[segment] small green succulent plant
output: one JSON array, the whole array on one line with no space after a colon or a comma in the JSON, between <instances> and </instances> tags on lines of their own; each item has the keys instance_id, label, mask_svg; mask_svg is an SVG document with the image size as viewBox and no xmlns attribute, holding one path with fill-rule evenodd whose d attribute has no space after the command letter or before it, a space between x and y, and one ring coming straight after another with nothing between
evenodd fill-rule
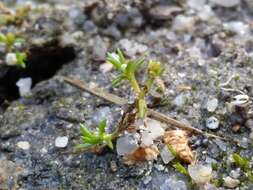
<instances>
[{"instance_id":1,"label":"small green succulent plant","mask_svg":"<svg viewBox=\"0 0 253 190\"><path fill-rule=\"evenodd\" d=\"M76 146L77 149L86 149L91 148L97 145L101 145L105 144L106 145L111 149L113 149L113 145L112 141L113 137L113 134L110 134L106 133L105 129L106 125L106 120L102 120L99 124L98 126L98 130L96 132L92 132L87 129L83 124L80 124L80 131L81 135L82 143Z\"/></svg>"},{"instance_id":2,"label":"small green succulent plant","mask_svg":"<svg viewBox=\"0 0 253 190\"><path fill-rule=\"evenodd\" d=\"M120 73L118 77L113 80L112 83L113 85L117 85L121 83L123 80L127 80L130 84L134 91L136 95L136 100L139 117L140 118L142 119L146 117L147 109L147 105L145 99L145 98L149 91L156 77L160 76L162 73L162 68L160 62L151 60L148 64L147 73L147 79L145 84L142 88L140 85L137 81L136 78L136 72L139 67L145 62L145 58L141 57L140 59L134 60L127 60L120 49L117 49L117 51L113 53L108 53L107 56L107 62L111 63L118 72Z\"/></svg>"},{"instance_id":3,"label":"small green succulent plant","mask_svg":"<svg viewBox=\"0 0 253 190\"><path fill-rule=\"evenodd\" d=\"M6 34L0 33L0 43L2 43L5 45L6 49L6 61L9 62L8 65L14 65L19 66L23 68L25 68L26 67L25 62L27 58L27 54L24 52L19 51L15 49L15 44L20 43L24 43L24 39L18 37L12 33L8 33Z\"/></svg>"},{"instance_id":4,"label":"small green succulent plant","mask_svg":"<svg viewBox=\"0 0 253 190\"><path fill-rule=\"evenodd\" d=\"M156 77L160 76L162 72L162 68L160 62L154 61L149 61L147 71L147 78L146 82L144 86L140 86L136 79L136 71L145 61L144 57L136 60L127 60L124 56L120 49L117 49L116 53L107 53L107 62L111 63L118 72L120 73L118 77L112 81L113 86L120 84L124 80L128 81L133 89L136 95L136 105L140 119L145 119L147 111L147 106L145 98L149 91ZM75 148L80 149L87 149L95 147L99 145L105 145L112 149L113 149L113 145L112 140L116 138L119 134L117 129L111 134L106 133L105 130L106 124L106 120L102 120L99 124L97 132L92 132L87 129L83 124L80 124L80 131L81 135L82 143Z\"/></svg>"}]
</instances>

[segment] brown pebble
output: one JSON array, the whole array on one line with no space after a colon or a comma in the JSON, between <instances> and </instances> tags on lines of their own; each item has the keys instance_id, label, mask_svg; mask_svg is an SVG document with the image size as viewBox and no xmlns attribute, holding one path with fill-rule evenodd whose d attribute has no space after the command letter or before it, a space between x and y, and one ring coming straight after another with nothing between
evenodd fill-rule
<instances>
[{"instance_id":1,"label":"brown pebble","mask_svg":"<svg viewBox=\"0 0 253 190\"><path fill-rule=\"evenodd\" d=\"M112 172L116 172L117 170L117 165L115 161L111 161L110 163L110 167Z\"/></svg>"},{"instance_id":2,"label":"brown pebble","mask_svg":"<svg viewBox=\"0 0 253 190\"><path fill-rule=\"evenodd\" d=\"M237 124L233 126L232 129L233 132L238 132L240 130L241 126L238 124Z\"/></svg>"}]
</instances>

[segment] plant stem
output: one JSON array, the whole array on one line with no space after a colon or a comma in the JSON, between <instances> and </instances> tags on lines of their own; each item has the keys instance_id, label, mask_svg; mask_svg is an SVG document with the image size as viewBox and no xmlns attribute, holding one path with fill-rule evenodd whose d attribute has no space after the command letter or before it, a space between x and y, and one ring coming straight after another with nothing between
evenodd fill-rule
<instances>
[{"instance_id":1,"label":"plant stem","mask_svg":"<svg viewBox=\"0 0 253 190\"><path fill-rule=\"evenodd\" d=\"M137 82L137 81L134 75L131 75L129 78L129 80L131 84L132 88L133 88L137 95L137 98L141 92L141 90L138 83Z\"/></svg>"},{"instance_id":2,"label":"plant stem","mask_svg":"<svg viewBox=\"0 0 253 190\"><path fill-rule=\"evenodd\" d=\"M147 86L146 93L148 93L154 81L154 78L148 78L147 82L146 83L146 88Z\"/></svg>"}]
</instances>

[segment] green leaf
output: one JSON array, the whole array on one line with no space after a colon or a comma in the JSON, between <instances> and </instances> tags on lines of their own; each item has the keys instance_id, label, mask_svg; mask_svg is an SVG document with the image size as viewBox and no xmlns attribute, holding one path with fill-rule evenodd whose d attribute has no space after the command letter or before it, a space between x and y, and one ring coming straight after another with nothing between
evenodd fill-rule
<instances>
[{"instance_id":1,"label":"green leaf","mask_svg":"<svg viewBox=\"0 0 253 190\"><path fill-rule=\"evenodd\" d=\"M109 148L113 150L113 144L111 140L112 139L109 139L105 140L106 144Z\"/></svg>"},{"instance_id":2,"label":"green leaf","mask_svg":"<svg viewBox=\"0 0 253 190\"><path fill-rule=\"evenodd\" d=\"M248 170L250 171L247 171L247 176L250 182L253 183L253 175L252 171Z\"/></svg>"},{"instance_id":3,"label":"green leaf","mask_svg":"<svg viewBox=\"0 0 253 190\"><path fill-rule=\"evenodd\" d=\"M80 123L80 131L82 136L86 136L91 138L95 136L84 126L84 125Z\"/></svg>"},{"instance_id":4,"label":"green leaf","mask_svg":"<svg viewBox=\"0 0 253 190\"><path fill-rule=\"evenodd\" d=\"M2 43L6 43L7 42L6 37L3 33L0 33L0 42Z\"/></svg>"},{"instance_id":5,"label":"green leaf","mask_svg":"<svg viewBox=\"0 0 253 190\"><path fill-rule=\"evenodd\" d=\"M15 35L13 33L10 33L6 34L6 44L10 47L14 44L15 40Z\"/></svg>"},{"instance_id":6,"label":"green leaf","mask_svg":"<svg viewBox=\"0 0 253 190\"><path fill-rule=\"evenodd\" d=\"M179 172L187 176L189 176L189 174L186 168L178 162L177 161L174 165L173 163L173 167Z\"/></svg>"},{"instance_id":7,"label":"green leaf","mask_svg":"<svg viewBox=\"0 0 253 190\"><path fill-rule=\"evenodd\" d=\"M235 153L233 154L233 158L236 164L237 165L244 170L248 170L250 168L249 163L249 161L245 158L241 157L239 154Z\"/></svg>"},{"instance_id":8,"label":"green leaf","mask_svg":"<svg viewBox=\"0 0 253 190\"><path fill-rule=\"evenodd\" d=\"M16 38L15 41L15 43L24 43L25 41L25 39L21 38Z\"/></svg>"},{"instance_id":9,"label":"green leaf","mask_svg":"<svg viewBox=\"0 0 253 190\"><path fill-rule=\"evenodd\" d=\"M169 150L174 157L177 157L177 154L174 148L169 144L167 146Z\"/></svg>"},{"instance_id":10,"label":"green leaf","mask_svg":"<svg viewBox=\"0 0 253 190\"><path fill-rule=\"evenodd\" d=\"M141 65L144 63L145 59L145 57L143 57L139 59L134 62L135 68L136 69Z\"/></svg>"},{"instance_id":11,"label":"green leaf","mask_svg":"<svg viewBox=\"0 0 253 190\"><path fill-rule=\"evenodd\" d=\"M121 75L119 76L112 81L112 85L114 86L118 86L126 77L123 75Z\"/></svg>"},{"instance_id":12,"label":"green leaf","mask_svg":"<svg viewBox=\"0 0 253 190\"><path fill-rule=\"evenodd\" d=\"M211 162L211 166L214 171L217 171L218 169L218 164L215 162Z\"/></svg>"},{"instance_id":13,"label":"green leaf","mask_svg":"<svg viewBox=\"0 0 253 190\"><path fill-rule=\"evenodd\" d=\"M106 119L102 120L99 124L99 134L100 136L104 134L105 132L106 123Z\"/></svg>"},{"instance_id":14,"label":"green leaf","mask_svg":"<svg viewBox=\"0 0 253 190\"><path fill-rule=\"evenodd\" d=\"M122 52L118 47L117 49L117 53L119 57L120 63L123 64L125 63L125 58Z\"/></svg>"},{"instance_id":15,"label":"green leaf","mask_svg":"<svg viewBox=\"0 0 253 190\"><path fill-rule=\"evenodd\" d=\"M111 63L112 65L113 63L113 67L114 66L116 70L120 70L121 65L120 58L117 54L113 53L107 53L107 59L106 57L107 62Z\"/></svg>"},{"instance_id":16,"label":"green leaf","mask_svg":"<svg viewBox=\"0 0 253 190\"><path fill-rule=\"evenodd\" d=\"M97 144L101 142L101 139L97 137L91 137L83 136L82 138L85 143L93 144Z\"/></svg>"},{"instance_id":17,"label":"green leaf","mask_svg":"<svg viewBox=\"0 0 253 190\"><path fill-rule=\"evenodd\" d=\"M17 64L23 68L25 68L26 67L25 62L27 58L27 57L26 53L22 53L18 52L16 54Z\"/></svg>"},{"instance_id":18,"label":"green leaf","mask_svg":"<svg viewBox=\"0 0 253 190\"><path fill-rule=\"evenodd\" d=\"M153 78L157 77L161 75L163 70L162 71L161 63L157 61L149 61L148 68L148 74L150 78Z\"/></svg>"},{"instance_id":19,"label":"green leaf","mask_svg":"<svg viewBox=\"0 0 253 190\"><path fill-rule=\"evenodd\" d=\"M92 147L94 145L87 143L83 143L85 144L79 144L74 147L77 149L84 149Z\"/></svg>"},{"instance_id":20,"label":"green leaf","mask_svg":"<svg viewBox=\"0 0 253 190\"><path fill-rule=\"evenodd\" d=\"M142 58L136 61L128 61L125 71L126 75L128 78L129 80L133 74L134 75L137 69L140 65L144 63L144 58Z\"/></svg>"}]
</instances>

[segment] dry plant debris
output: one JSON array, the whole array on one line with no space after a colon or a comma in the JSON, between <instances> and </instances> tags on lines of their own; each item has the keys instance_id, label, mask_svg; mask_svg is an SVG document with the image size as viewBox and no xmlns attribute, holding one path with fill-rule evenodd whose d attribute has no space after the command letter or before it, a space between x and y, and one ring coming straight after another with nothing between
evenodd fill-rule
<instances>
[{"instance_id":1,"label":"dry plant debris","mask_svg":"<svg viewBox=\"0 0 253 190\"><path fill-rule=\"evenodd\" d=\"M185 162L190 164L194 162L194 155L190 147L189 146L189 141L186 132L182 130L169 130L171 131L166 131L164 137L164 142L172 147L175 151L178 157L184 161Z\"/></svg>"}]
</instances>

